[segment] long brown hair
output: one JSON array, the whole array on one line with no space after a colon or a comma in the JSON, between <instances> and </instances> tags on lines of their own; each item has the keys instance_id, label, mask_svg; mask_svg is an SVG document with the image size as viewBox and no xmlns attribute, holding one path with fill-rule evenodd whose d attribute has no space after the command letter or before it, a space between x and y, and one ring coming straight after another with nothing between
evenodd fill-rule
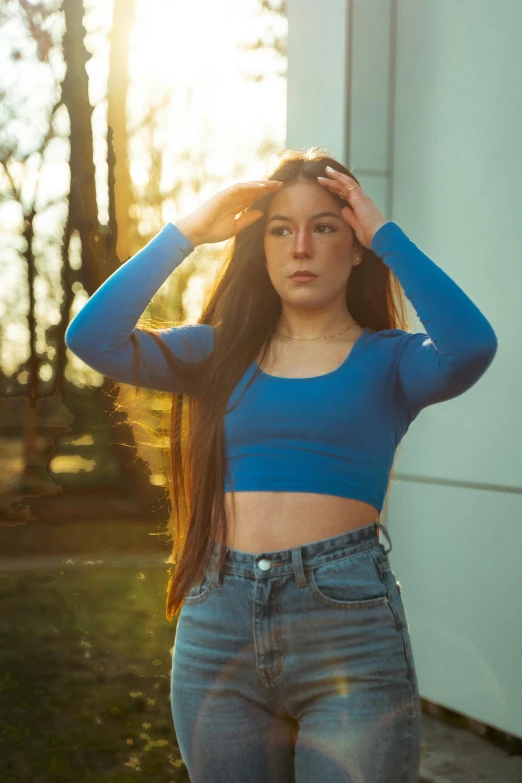
<instances>
[{"instance_id":1,"label":"long brown hair","mask_svg":"<svg viewBox=\"0 0 522 783\"><path fill-rule=\"evenodd\" d=\"M156 332L149 330L175 371L189 378L199 392L192 395L173 393L170 412L168 473L171 514L168 524L172 539L172 568L167 588L166 616L169 621L180 612L185 592L203 576L214 543L221 544L218 568L222 565L226 550L226 517L224 479L227 466L224 448L223 421L228 400L243 374L259 354L261 364L267 352L281 312L281 301L269 278L265 263L264 240L265 218L260 218L229 241L225 248L215 284L209 293L197 323L213 326L213 348L210 354L197 363L187 363L172 355ZM376 331L387 329L408 329L403 288L389 268L371 249L364 248L363 261L352 269L346 294L348 311L360 325ZM265 176L289 184L298 181L312 181L317 184L317 176L326 176L325 167L329 165L358 181L354 174L318 146L303 151L285 150L279 154L277 167ZM260 209L267 215L272 194L267 194L254 203L251 208ZM330 194L344 207L347 203L338 196ZM257 368L250 382L259 374ZM137 342L133 340L134 349L138 350Z\"/></svg>"}]
</instances>

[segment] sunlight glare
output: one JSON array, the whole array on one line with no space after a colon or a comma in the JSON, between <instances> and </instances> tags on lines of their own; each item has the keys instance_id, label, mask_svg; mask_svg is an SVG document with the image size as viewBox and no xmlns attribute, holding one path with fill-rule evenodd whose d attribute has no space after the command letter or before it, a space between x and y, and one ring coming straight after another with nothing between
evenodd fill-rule
<instances>
[{"instance_id":1,"label":"sunlight glare","mask_svg":"<svg viewBox=\"0 0 522 783\"><path fill-rule=\"evenodd\" d=\"M237 58L236 43L240 38L246 22L250 20L256 4L253 0L244 0L240 3L235 0L194 0L189 3L170 0L137 0L137 19L131 48L133 68L140 72L146 71L157 83L180 86L203 82L206 75L213 77L216 67L215 51L219 49L219 71L227 70L235 63Z\"/></svg>"}]
</instances>

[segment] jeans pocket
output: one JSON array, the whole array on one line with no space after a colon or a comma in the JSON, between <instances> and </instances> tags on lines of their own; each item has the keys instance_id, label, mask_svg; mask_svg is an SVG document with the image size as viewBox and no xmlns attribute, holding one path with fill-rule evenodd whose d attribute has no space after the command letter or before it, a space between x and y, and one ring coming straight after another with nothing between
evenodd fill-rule
<instances>
[{"instance_id":1,"label":"jeans pocket","mask_svg":"<svg viewBox=\"0 0 522 783\"><path fill-rule=\"evenodd\" d=\"M203 603L209 596L212 591L213 586L212 577L212 573L208 567L204 575L203 580L200 579L197 583L190 587L185 594L183 601L184 604L189 605Z\"/></svg>"},{"instance_id":2,"label":"jeans pocket","mask_svg":"<svg viewBox=\"0 0 522 783\"><path fill-rule=\"evenodd\" d=\"M403 601L400 583L396 582L395 587L395 591L391 593L390 608L394 616L397 629L401 635L403 640L406 658L410 669L415 675L415 665L411 640L409 623Z\"/></svg>"},{"instance_id":3,"label":"jeans pocket","mask_svg":"<svg viewBox=\"0 0 522 783\"><path fill-rule=\"evenodd\" d=\"M413 685L418 690L418 683L416 677L415 666L407 616L403 601L401 586L393 571L389 560L388 555L382 546L371 551L371 554L379 574L384 583L387 587L389 599L388 606L395 626L402 639L405 655Z\"/></svg>"},{"instance_id":4,"label":"jeans pocket","mask_svg":"<svg viewBox=\"0 0 522 783\"><path fill-rule=\"evenodd\" d=\"M397 610L400 616L400 619L402 626L409 630L409 625L408 621L405 607L402 595L402 590L400 582L396 580L395 583L397 603Z\"/></svg>"},{"instance_id":5,"label":"jeans pocket","mask_svg":"<svg viewBox=\"0 0 522 783\"><path fill-rule=\"evenodd\" d=\"M384 606L388 603L387 588L379 576L371 551L361 553L341 558L324 563L308 571L308 582L310 590L315 597L327 606L345 609L352 609L375 608Z\"/></svg>"}]
</instances>

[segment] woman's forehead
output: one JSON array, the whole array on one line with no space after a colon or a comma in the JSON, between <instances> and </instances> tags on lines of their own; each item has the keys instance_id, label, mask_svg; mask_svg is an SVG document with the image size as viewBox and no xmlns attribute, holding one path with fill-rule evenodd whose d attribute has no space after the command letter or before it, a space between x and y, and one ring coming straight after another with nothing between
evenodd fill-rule
<instances>
[{"instance_id":1,"label":"woman's forehead","mask_svg":"<svg viewBox=\"0 0 522 783\"><path fill-rule=\"evenodd\" d=\"M277 213L282 213L289 217L296 217L321 211L328 210L341 216L341 208L327 189L318 183L311 182L299 182L286 185L271 197L267 218L271 218Z\"/></svg>"}]
</instances>

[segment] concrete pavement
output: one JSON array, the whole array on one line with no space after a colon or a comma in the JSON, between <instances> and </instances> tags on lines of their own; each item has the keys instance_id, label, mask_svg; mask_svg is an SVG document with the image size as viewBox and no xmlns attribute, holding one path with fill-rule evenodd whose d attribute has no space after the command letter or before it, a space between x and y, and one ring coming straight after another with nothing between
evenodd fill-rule
<instances>
[{"instance_id":1,"label":"concrete pavement","mask_svg":"<svg viewBox=\"0 0 522 783\"><path fill-rule=\"evenodd\" d=\"M495 746L488 741L463 728L455 727L430 715L423 713L422 720L422 750L420 783L522 783L522 755L510 755L504 750Z\"/></svg>"}]
</instances>

